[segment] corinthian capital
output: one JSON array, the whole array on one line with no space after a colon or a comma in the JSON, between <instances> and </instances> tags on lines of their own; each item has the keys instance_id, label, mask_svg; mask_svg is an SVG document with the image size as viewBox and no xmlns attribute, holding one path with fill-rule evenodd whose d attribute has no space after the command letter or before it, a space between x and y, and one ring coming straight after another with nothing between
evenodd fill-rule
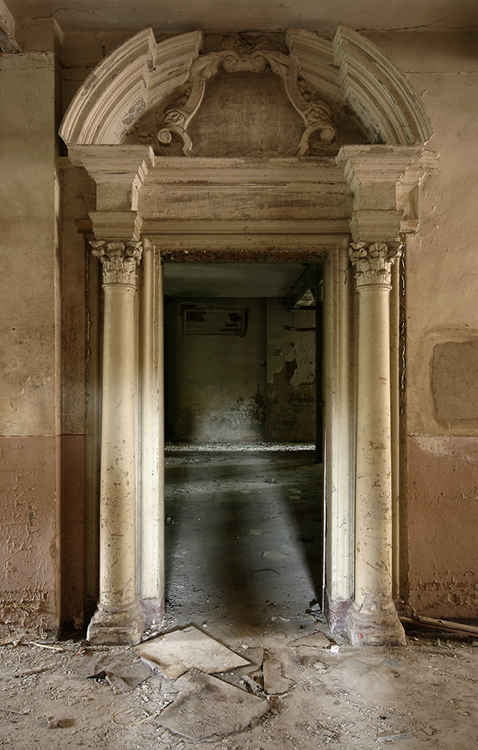
<instances>
[{"instance_id":1,"label":"corinthian capital","mask_svg":"<svg viewBox=\"0 0 478 750\"><path fill-rule=\"evenodd\" d=\"M394 244L392 247L384 243L376 243L370 244L359 242L357 243L352 243L349 249L350 258L355 268L355 276L358 288L371 285L378 285L391 286L391 269L396 259L401 256L401 245Z\"/></svg>"},{"instance_id":2,"label":"corinthian capital","mask_svg":"<svg viewBox=\"0 0 478 750\"><path fill-rule=\"evenodd\" d=\"M102 264L103 270L103 286L116 284L130 286L136 288L137 278L137 267L141 261L142 253L142 246L141 242L100 241L92 241L93 254L99 258Z\"/></svg>"}]
</instances>

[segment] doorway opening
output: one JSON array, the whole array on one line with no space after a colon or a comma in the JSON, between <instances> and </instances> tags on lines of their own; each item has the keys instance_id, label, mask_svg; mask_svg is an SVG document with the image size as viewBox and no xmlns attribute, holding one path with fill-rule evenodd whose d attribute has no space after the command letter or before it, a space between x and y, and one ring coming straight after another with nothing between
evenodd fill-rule
<instances>
[{"instance_id":1,"label":"doorway opening","mask_svg":"<svg viewBox=\"0 0 478 750\"><path fill-rule=\"evenodd\" d=\"M306 610L313 605L316 612L322 600L323 576L323 520L321 403L321 356L317 357L317 323L321 332L321 270L319 264L285 263L186 263L164 264L165 378L165 410L166 616L172 626L193 622L202 626L214 623L217 633L243 635L294 628L309 619Z\"/></svg>"}]
</instances>

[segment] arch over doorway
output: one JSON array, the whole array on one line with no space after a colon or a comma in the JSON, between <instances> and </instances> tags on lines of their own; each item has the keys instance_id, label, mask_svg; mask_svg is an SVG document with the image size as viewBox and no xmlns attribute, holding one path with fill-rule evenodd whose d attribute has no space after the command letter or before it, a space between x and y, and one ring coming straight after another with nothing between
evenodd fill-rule
<instances>
[{"instance_id":1,"label":"arch over doorway","mask_svg":"<svg viewBox=\"0 0 478 750\"><path fill-rule=\"evenodd\" d=\"M325 401L327 541L327 594L329 618L333 627L347 625L353 643L403 643L403 632L393 604L393 529L398 520L397 461L395 452L398 411L395 395L398 376L397 331L390 332L390 293L397 295L398 263L406 233L418 228L414 191L432 167L434 158L424 147L433 132L420 101L400 71L368 41L350 29L339 27L332 43L302 29L290 29L286 35L252 35L242 48L234 35L209 40L196 31L157 43L150 28L139 33L104 60L83 84L65 115L60 131L74 165L85 168L96 183L96 210L90 214L93 252L101 261L105 296L102 381L100 586L98 607L89 627L89 639L107 643L137 643L146 620L153 628L161 621L164 591L161 494L162 458L162 422L161 263L163 257L250 259L307 259L324 262L325 312ZM224 71L229 75L271 73L283 82L284 125L277 138L299 133L291 148L274 152L276 141L261 152L232 154L198 149L191 135L208 100L215 92L206 85ZM156 138L134 126L151 114ZM140 338L139 377L130 354ZM352 372L351 339L359 355L356 375ZM356 322L351 291L359 291ZM134 533L135 518L139 518L139 534ZM141 460L134 459L139 440ZM298 116L300 129L290 124ZM140 315L135 314L138 295Z\"/></svg>"}]
</instances>

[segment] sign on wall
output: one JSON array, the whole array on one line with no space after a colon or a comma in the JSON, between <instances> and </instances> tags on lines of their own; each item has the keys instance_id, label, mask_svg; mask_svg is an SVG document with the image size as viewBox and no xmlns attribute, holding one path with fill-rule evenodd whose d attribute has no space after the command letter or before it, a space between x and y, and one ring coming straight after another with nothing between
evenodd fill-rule
<instances>
[{"instance_id":1,"label":"sign on wall","mask_svg":"<svg viewBox=\"0 0 478 750\"><path fill-rule=\"evenodd\" d=\"M242 307L231 308L226 305L222 306L212 303L201 305L194 303L182 303L178 305L179 325L182 335L230 335L243 337L247 331L248 308Z\"/></svg>"}]
</instances>

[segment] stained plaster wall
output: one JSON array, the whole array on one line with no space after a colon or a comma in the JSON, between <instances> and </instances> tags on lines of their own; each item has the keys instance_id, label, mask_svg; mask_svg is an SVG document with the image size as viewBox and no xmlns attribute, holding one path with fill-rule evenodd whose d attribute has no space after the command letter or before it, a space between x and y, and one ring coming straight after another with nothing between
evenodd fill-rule
<instances>
[{"instance_id":1,"label":"stained plaster wall","mask_svg":"<svg viewBox=\"0 0 478 750\"><path fill-rule=\"evenodd\" d=\"M46 632L55 632L59 622L59 555L60 515L59 500L61 441L60 398L60 351L59 262L57 228L58 210L58 175L56 169L55 138L55 67L53 54L41 52L0 57L0 144L2 163L2 179L0 183L0 214L2 253L1 295L2 335L2 383L0 403L1 498L0 551L0 622L28 627L37 626Z\"/></svg>"},{"instance_id":2,"label":"stained plaster wall","mask_svg":"<svg viewBox=\"0 0 478 750\"><path fill-rule=\"evenodd\" d=\"M420 232L407 241L406 456L408 569L409 601L417 613L446 617L476 617L477 607L478 431L476 380L469 377L478 335L477 287L478 271L472 259L478 226L476 165L477 161L478 65L476 34L409 32L369 34L369 38L402 69L422 99L436 133L428 146L441 154L436 170L419 191ZM71 436L71 471L65 461L62 475L75 478L76 489L71 491L70 540L77 546L71 614L81 608L79 574L81 567L81 417L84 379L81 329L84 321L83 288L80 267L84 257L83 240L71 229L72 214L64 219L70 245L69 261L77 263L63 275L63 305L58 304L59 269L55 241L54 70L51 41L38 41L38 21L25 31L28 53L0 58L2 172L0 211L2 226L2 315L3 319L1 420L2 482L2 580L0 621L56 627L59 614L58 551L61 430L72 430L63 442L64 455ZM95 64L130 34L64 34L62 56L63 98L62 111ZM62 426L58 378L70 341L66 327L61 348L59 318L61 309L77 333L65 382L66 403L75 404L76 416ZM74 198L81 201L81 188Z\"/></svg>"},{"instance_id":3,"label":"stained plaster wall","mask_svg":"<svg viewBox=\"0 0 478 750\"><path fill-rule=\"evenodd\" d=\"M169 297L165 304L166 438L173 441L242 442L315 442L315 311L290 311L289 303L280 299L216 300L217 305L243 306L248 308L248 329L244 338L216 335L182 336L177 307L187 301ZM291 327L312 330L287 330Z\"/></svg>"},{"instance_id":4,"label":"stained plaster wall","mask_svg":"<svg viewBox=\"0 0 478 750\"><path fill-rule=\"evenodd\" d=\"M475 258L475 239L478 229L478 142L476 127L478 116L478 75L477 34L414 33L372 34L370 39L400 67L421 97L435 132L428 147L440 154L434 173L419 191L420 231L408 238L406 257L406 386L409 589L409 603L418 614L450 618L476 618L478 613L478 393L476 373L478 342L478 270Z\"/></svg>"},{"instance_id":5,"label":"stained plaster wall","mask_svg":"<svg viewBox=\"0 0 478 750\"><path fill-rule=\"evenodd\" d=\"M231 443L242 442L261 442L265 440L266 346L266 309L265 300L255 299L209 299L201 301L221 307L248 308L247 329L244 336L228 335L182 335L178 309L181 302L201 304L200 299L184 300L169 297L165 301L165 391L166 439L174 441Z\"/></svg>"},{"instance_id":6,"label":"stained plaster wall","mask_svg":"<svg viewBox=\"0 0 478 750\"><path fill-rule=\"evenodd\" d=\"M86 174L58 156L61 145L56 134L63 113L62 68L57 58L62 34L55 23L47 21L23 32L23 54L0 57L0 80L2 108L0 135L2 168L0 219L2 226L2 329L6 332L2 345L2 386L0 399L2 484L0 623L34 628L49 634L57 632L61 622L80 626L83 616L85 348L85 242L74 222L94 207L94 191Z\"/></svg>"},{"instance_id":7,"label":"stained plaster wall","mask_svg":"<svg viewBox=\"0 0 478 750\"><path fill-rule=\"evenodd\" d=\"M316 402L315 337L315 311L291 311L288 302L276 299L267 299L267 436L270 441L299 442L315 443ZM288 330L292 328L303 330Z\"/></svg>"}]
</instances>

